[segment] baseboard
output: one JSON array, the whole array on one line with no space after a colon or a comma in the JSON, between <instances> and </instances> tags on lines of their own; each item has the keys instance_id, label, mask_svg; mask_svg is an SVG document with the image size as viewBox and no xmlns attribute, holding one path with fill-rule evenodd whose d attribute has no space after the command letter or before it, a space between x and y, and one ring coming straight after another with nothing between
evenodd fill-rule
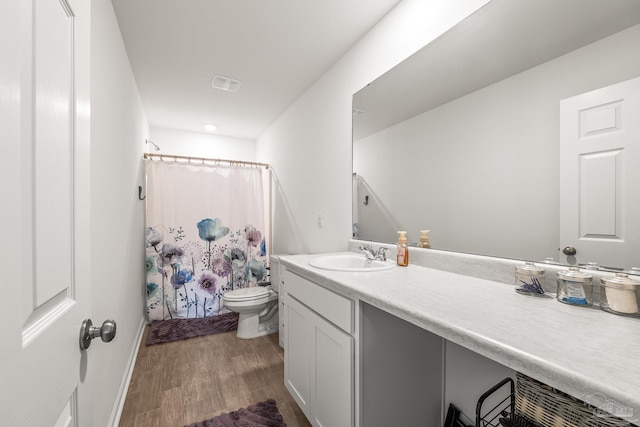
<instances>
[{"instance_id":1,"label":"baseboard","mask_svg":"<svg viewBox=\"0 0 640 427\"><path fill-rule=\"evenodd\" d=\"M130 383L138 353L146 324L144 317L141 321L139 326L134 348L133 348L128 361L126 370L122 380L111 416L108 425L110 427L118 427L122 413L128 389Z\"/></svg>"}]
</instances>

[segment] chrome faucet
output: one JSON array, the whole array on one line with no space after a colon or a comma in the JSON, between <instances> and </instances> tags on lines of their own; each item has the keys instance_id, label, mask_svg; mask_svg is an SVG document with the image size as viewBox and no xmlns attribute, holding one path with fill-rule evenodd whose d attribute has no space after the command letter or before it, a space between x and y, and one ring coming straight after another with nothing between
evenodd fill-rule
<instances>
[{"instance_id":1,"label":"chrome faucet","mask_svg":"<svg viewBox=\"0 0 640 427\"><path fill-rule=\"evenodd\" d=\"M361 245L359 248L361 252L363 252L368 260L375 260L376 258L376 253L373 249L373 248L369 246Z\"/></svg>"},{"instance_id":2,"label":"chrome faucet","mask_svg":"<svg viewBox=\"0 0 640 427\"><path fill-rule=\"evenodd\" d=\"M368 260L376 260L387 261L387 255L388 248L382 247L378 248L377 252L370 246L361 245L359 248L361 252L363 252Z\"/></svg>"}]
</instances>

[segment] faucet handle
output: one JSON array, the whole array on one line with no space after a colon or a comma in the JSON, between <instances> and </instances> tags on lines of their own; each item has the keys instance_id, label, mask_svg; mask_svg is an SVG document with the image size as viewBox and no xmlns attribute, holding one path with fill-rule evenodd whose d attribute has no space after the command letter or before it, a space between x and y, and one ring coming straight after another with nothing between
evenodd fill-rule
<instances>
[{"instance_id":1,"label":"faucet handle","mask_svg":"<svg viewBox=\"0 0 640 427\"><path fill-rule=\"evenodd\" d=\"M386 261L387 259L387 253L389 250L388 248L384 247L379 247L377 253L376 258L381 259L379 260Z\"/></svg>"}]
</instances>

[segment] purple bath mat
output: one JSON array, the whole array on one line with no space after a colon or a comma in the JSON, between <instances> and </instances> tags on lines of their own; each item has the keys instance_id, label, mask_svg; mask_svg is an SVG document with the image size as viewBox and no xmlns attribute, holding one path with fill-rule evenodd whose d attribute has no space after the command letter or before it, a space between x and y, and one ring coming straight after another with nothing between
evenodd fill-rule
<instances>
[{"instance_id":1,"label":"purple bath mat","mask_svg":"<svg viewBox=\"0 0 640 427\"><path fill-rule=\"evenodd\" d=\"M151 322L150 329L146 342L147 346L186 339L218 333L231 331L237 329L238 319L238 313L231 312L212 317L184 319L173 319Z\"/></svg>"},{"instance_id":2,"label":"purple bath mat","mask_svg":"<svg viewBox=\"0 0 640 427\"><path fill-rule=\"evenodd\" d=\"M188 425L188 427L287 427L277 407L274 399L267 400L229 413L224 413L211 419Z\"/></svg>"}]
</instances>

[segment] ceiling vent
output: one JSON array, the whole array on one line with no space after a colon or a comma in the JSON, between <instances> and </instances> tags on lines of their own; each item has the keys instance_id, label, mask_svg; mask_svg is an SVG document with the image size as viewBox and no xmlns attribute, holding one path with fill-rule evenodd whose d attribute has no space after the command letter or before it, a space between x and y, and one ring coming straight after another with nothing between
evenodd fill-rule
<instances>
[{"instance_id":1,"label":"ceiling vent","mask_svg":"<svg viewBox=\"0 0 640 427\"><path fill-rule=\"evenodd\" d=\"M213 78L211 83L212 87L221 90L232 92L236 92L240 89L241 81L227 77L217 75Z\"/></svg>"}]
</instances>

